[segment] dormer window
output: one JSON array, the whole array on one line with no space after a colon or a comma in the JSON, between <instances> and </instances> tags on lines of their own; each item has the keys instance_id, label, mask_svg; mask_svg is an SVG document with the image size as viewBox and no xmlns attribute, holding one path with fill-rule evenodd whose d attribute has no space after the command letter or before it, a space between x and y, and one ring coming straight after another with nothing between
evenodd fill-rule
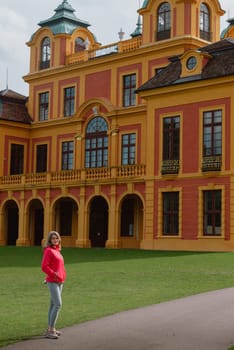
<instances>
[{"instance_id":1,"label":"dormer window","mask_svg":"<svg viewBox=\"0 0 234 350\"><path fill-rule=\"evenodd\" d=\"M200 37L205 40L207 41L211 41L212 40L211 36L210 27L210 11L208 7L205 3L202 3L200 7Z\"/></svg>"},{"instance_id":2,"label":"dormer window","mask_svg":"<svg viewBox=\"0 0 234 350\"><path fill-rule=\"evenodd\" d=\"M41 56L40 69L45 69L50 67L50 60L51 52L50 43L50 39L47 37L45 37L42 42L41 45Z\"/></svg>"},{"instance_id":3,"label":"dormer window","mask_svg":"<svg viewBox=\"0 0 234 350\"><path fill-rule=\"evenodd\" d=\"M171 11L170 4L166 2L159 6L157 13L157 23L156 40L162 40L170 38L171 32Z\"/></svg>"},{"instance_id":4,"label":"dormer window","mask_svg":"<svg viewBox=\"0 0 234 350\"><path fill-rule=\"evenodd\" d=\"M196 57L194 56L192 56L187 60L186 65L188 70L192 70L196 67L197 61Z\"/></svg>"}]
</instances>

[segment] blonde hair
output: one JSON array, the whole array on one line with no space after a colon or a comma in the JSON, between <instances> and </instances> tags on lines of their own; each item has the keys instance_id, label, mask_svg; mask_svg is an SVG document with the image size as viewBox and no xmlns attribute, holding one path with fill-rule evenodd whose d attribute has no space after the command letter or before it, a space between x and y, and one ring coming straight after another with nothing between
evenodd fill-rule
<instances>
[{"instance_id":1,"label":"blonde hair","mask_svg":"<svg viewBox=\"0 0 234 350\"><path fill-rule=\"evenodd\" d=\"M61 250L61 238L60 234L56 231L50 231L48 234L47 239L45 244L45 248L46 247L52 246L52 240L51 242L52 236L56 235L59 241L59 247Z\"/></svg>"}]
</instances>

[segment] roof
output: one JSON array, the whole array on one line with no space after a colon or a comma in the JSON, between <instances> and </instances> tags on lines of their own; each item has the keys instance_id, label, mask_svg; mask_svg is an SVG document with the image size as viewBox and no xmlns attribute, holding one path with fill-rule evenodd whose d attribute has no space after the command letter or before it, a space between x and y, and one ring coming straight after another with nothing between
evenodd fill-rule
<instances>
[{"instance_id":1,"label":"roof","mask_svg":"<svg viewBox=\"0 0 234 350\"><path fill-rule=\"evenodd\" d=\"M4 120L18 122L22 123L31 124L32 121L28 113L27 106L26 108L27 97L9 89L5 89L5 90L0 91L0 120Z\"/></svg>"},{"instance_id":2,"label":"roof","mask_svg":"<svg viewBox=\"0 0 234 350\"><path fill-rule=\"evenodd\" d=\"M182 69L180 58L180 56L175 56L170 59L171 63L152 78L148 81L138 88L136 92L144 91L168 86L178 84L192 82L199 80L202 80L226 76L234 74L234 39L228 38L199 49L198 51L208 53L212 57L203 68L201 74L192 75L185 78L180 78Z\"/></svg>"},{"instance_id":3,"label":"roof","mask_svg":"<svg viewBox=\"0 0 234 350\"><path fill-rule=\"evenodd\" d=\"M80 27L86 28L91 25L87 22L76 17L74 13L75 11L71 5L69 4L67 0L63 0L63 2L54 10L55 14L51 17L45 20L39 22L38 25L42 27L49 27L53 33L54 34L72 34L74 30Z\"/></svg>"},{"instance_id":4,"label":"roof","mask_svg":"<svg viewBox=\"0 0 234 350\"><path fill-rule=\"evenodd\" d=\"M12 90L7 88L7 89L0 91L0 96L3 96L16 99L19 100L23 100L24 102L27 98L27 97Z\"/></svg>"}]
</instances>

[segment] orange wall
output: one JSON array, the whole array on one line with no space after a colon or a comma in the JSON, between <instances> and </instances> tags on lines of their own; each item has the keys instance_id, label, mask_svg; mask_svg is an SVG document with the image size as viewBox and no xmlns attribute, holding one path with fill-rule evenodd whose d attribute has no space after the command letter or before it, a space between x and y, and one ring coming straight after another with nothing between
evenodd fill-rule
<instances>
[{"instance_id":1,"label":"orange wall","mask_svg":"<svg viewBox=\"0 0 234 350\"><path fill-rule=\"evenodd\" d=\"M199 211L199 200L198 195L199 191L199 187L204 186L208 186L209 183L214 183L217 185L225 185L225 214L224 218L225 222L225 238L226 240L230 239L230 179L227 177L214 178L210 177L209 178L179 179L158 181L155 185L154 194L155 201L154 206L154 213L153 217L154 223L154 239L157 239L158 233L158 210L160 203L158 203L158 191L161 187L164 189L168 187L168 191L170 192L172 187L177 187L181 188L182 194L182 221L181 219L182 227L180 230L182 235L182 239L193 240L197 239L198 233L198 221L202 214Z\"/></svg>"},{"instance_id":2,"label":"orange wall","mask_svg":"<svg viewBox=\"0 0 234 350\"><path fill-rule=\"evenodd\" d=\"M223 136L225 140L225 154L226 158L224 159L225 165L225 170L230 170L230 152L229 148L230 142L230 98L223 98L221 99L211 100L203 102L198 102L179 105L165 108L157 109L155 115L155 126L156 124L155 133L155 174L157 175L160 170L159 165L160 157L159 152L161 139L160 136L160 115L165 116L168 112L168 115L172 116L172 114L177 115L182 113L183 117L182 118L180 127L182 128L182 141L183 149L180 162L183 166L182 173L191 173L198 172L200 168L199 159L199 143L203 141L199 139L199 124L200 120L199 111L203 108L212 109L213 106L225 106L226 115L225 118L225 129L223 133Z\"/></svg>"},{"instance_id":3,"label":"orange wall","mask_svg":"<svg viewBox=\"0 0 234 350\"><path fill-rule=\"evenodd\" d=\"M111 70L107 70L105 71L89 74L87 74L85 78L85 99L88 99L102 97L109 99L110 99L111 95Z\"/></svg>"}]
</instances>

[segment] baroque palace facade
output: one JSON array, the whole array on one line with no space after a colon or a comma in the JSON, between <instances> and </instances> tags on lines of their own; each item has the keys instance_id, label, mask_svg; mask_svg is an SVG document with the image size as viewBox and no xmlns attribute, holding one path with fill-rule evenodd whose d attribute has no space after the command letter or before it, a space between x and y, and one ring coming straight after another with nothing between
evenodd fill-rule
<instances>
[{"instance_id":1,"label":"baroque palace facade","mask_svg":"<svg viewBox=\"0 0 234 350\"><path fill-rule=\"evenodd\" d=\"M56 9L53 16L39 23L39 28L27 43L30 49L30 71L23 79L29 84L29 98L24 97L9 90L0 91L0 122L1 126L0 169L0 245L17 245L22 246L41 245L48 231L56 230L62 234L63 246L183 250L234 250L234 136L234 94L234 20L230 19L226 29L220 34L220 18L224 13L218 0L145 0L138 12L137 27L128 40L123 39L120 32L120 41L102 47L89 28L89 23L77 18L71 5L65 0Z\"/></svg>"}]
</instances>

